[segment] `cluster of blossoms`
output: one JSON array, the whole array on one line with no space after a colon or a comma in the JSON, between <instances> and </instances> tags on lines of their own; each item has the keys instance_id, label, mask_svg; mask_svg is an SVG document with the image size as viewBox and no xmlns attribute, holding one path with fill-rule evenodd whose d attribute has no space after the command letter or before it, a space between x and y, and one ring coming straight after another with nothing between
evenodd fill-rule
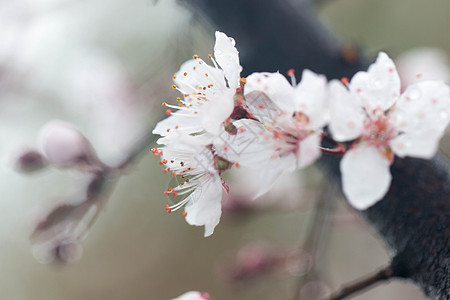
<instances>
[{"instance_id":1,"label":"cluster of blossoms","mask_svg":"<svg viewBox=\"0 0 450 300\"><path fill-rule=\"evenodd\" d=\"M241 67L234 40L217 31L214 50L214 58L210 55L214 67L207 64L197 56L184 64L174 76L175 88L183 94L183 98L177 98L178 105L163 104L169 117L158 123L153 132L162 136L157 142L161 147L152 149L153 153L160 158L160 164L164 165L163 171L172 174L175 183L166 190L165 194L176 200L174 205L165 207L170 212L184 207L183 214L190 225L205 226L205 236L211 235L220 218L222 191L228 192L228 187L220 175L233 167L246 167L258 170L259 191L253 196L256 198L267 192L282 174L311 165L325 152L345 154L340 164L344 195L356 209L365 209L382 199L389 189L391 179L390 168L395 156L403 157L407 156L429 159L436 153L439 141L450 119L450 104L449 87L441 81L423 81L410 86L401 94L400 80L393 62L385 53L380 53L375 63L370 66L367 72L358 72L351 80L345 79L328 82L324 76L305 70L298 85L292 70L288 74L291 78L291 83L280 73L253 73L245 79L240 78ZM322 138L330 140L336 147L331 149L322 148Z\"/></svg>"}]
</instances>

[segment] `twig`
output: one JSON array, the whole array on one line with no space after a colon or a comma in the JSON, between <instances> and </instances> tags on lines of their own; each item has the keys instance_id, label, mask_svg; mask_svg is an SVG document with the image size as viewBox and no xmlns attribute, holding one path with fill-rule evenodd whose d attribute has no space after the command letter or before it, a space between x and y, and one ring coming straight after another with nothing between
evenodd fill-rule
<instances>
[{"instance_id":1,"label":"twig","mask_svg":"<svg viewBox=\"0 0 450 300\"><path fill-rule=\"evenodd\" d=\"M329 300L337 300L344 299L349 296L353 294L358 293L376 284L380 283L385 280L392 278L394 276L394 272L393 267L389 266L368 277L359 281L357 281L349 285L344 287L338 292L330 297Z\"/></svg>"},{"instance_id":2,"label":"twig","mask_svg":"<svg viewBox=\"0 0 450 300\"><path fill-rule=\"evenodd\" d=\"M306 276L302 276L298 282L296 289L294 298L295 300L300 299L301 291L304 285L315 277L319 271L318 259L322 254L324 248L323 245L326 233L329 228L329 222L327 221L327 217L333 209L332 198L335 193L336 189L335 185L332 185L326 189L319 198L316 204L313 218L309 227L309 232L301 248L308 251L311 253L313 260L313 266Z\"/></svg>"}]
</instances>

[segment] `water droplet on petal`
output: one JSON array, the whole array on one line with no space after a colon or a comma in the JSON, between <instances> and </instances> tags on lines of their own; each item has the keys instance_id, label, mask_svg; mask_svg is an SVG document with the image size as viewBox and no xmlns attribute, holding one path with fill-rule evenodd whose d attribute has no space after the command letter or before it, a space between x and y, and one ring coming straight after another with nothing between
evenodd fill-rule
<instances>
[{"instance_id":1,"label":"water droplet on petal","mask_svg":"<svg viewBox=\"0 0 450 300\"><path fill-rule=\"evenodd\" d=\"M414 100L418 99L421 95L421 93L419 89L417 88L413 88L415 89L410 90L407 95L408 98L409 96L409 99Z\"/></svg>"},{"instance_id":2,"label":"water droplet on petal","mask_svg":"<svg viewBox=\"0 0 450 300\"><path fill-rule=\"evenodd\" d=\"M382 80L379 78L375 78L372 83L373 87L373 88L378 89L380 89L382 86Z\"/></svg>"}]
</instances>

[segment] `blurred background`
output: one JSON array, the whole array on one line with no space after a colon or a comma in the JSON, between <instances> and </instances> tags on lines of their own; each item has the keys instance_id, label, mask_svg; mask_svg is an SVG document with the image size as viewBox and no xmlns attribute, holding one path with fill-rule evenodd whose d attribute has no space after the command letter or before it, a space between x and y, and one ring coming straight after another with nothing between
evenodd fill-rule
<instances>
[{"instance_id":1,"label":"blurred background","mask_svg":"<svg viewBox=\"0 0 450 300\"><path fill-rule=\"evenodd\" d=\"M167 214L163 207L168 201L163 194L171 178L163 175L155 157L148 150L114 182L105 206L83 243L83 254L79 261L68 265L41 264L34 256L29 236L39 216L62 199L74 197L85 184L86 178L72 169L48 168L28 174L17 171L17 159L25 149L39 149L39 130L49 120L58 119L71 123L89 139L101 160L110 165L119 164L163 116L162 101L172 102L179 95L171 89L173 73L195 53L205 58L213 51L215 27L172 0L159 1L91 0L68 1L46 0L0 1L0 7L0 271L0 299L171 299L189 290L208 291L215 300L236 299L290 299L298 283L310 268L307 250L302 248L312 217L313 198L317 195L323 180L319 171L311 167L303 174L285 180L285 184L257 203L242 200L245 194L228 200L223 217L212 237L203 238L203 228L190 227L180 214ZM405 83L413 81L415 73L422 72L449 81L448 60L450 41L448 34L450 9L449 0L320 0L319 15L328 28L346 41L357 44L373 57L381 50L398 59ZM321 278L305 286L305 296L312 287L334 292L342 285L389 263L388 253L373 231L340 199L328 219L329 227L321 244L323 255L319 256ZM413 284L403 281L392 281L354 298L359 300L392 299L422 300L427 298ZM450 144L448 134L441 144L442 150L449 154ZM240 177L236 176L236 192Z\"/></svg>"}]
</instances>

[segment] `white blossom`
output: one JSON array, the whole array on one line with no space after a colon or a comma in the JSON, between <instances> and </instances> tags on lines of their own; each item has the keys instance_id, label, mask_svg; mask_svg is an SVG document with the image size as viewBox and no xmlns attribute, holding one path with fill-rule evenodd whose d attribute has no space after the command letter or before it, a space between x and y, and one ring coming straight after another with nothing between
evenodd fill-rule
<instances>
[{"instance_id":1,"label":"white blossom","mask_svg":"<svg viewBox=\"0 0 450 300\"><path fill-rule=\"evenodd\" d=\"M195 291L190 291L183 294L176 298L172 299L173 300L211 300L211 298L208 293Z\"/></svg>"},{"instance_id":2,"label":"white blossom","mask_svg":"<svg viewBox=\"0 0 450 300\"><path fill-rule=\"evenodd\" d=\"M335 80L330 83L330 130L335 140L340 142L356 140L341 162L341 169L343 180L343 190L349 201L353 206L359 209L365 209L382 199L389 189L391 178L389 167L394 158L394 154L400 157L408 156L426 159L432 158L436 153L439 141L450 119L450 104L449 89L447 85L439 81L422 81L408 87L403 94L400 94L400 80L393 62L385 53L380 53L375 63L370 66L367 72L357 72L348 85L348 89Z\"/></svg>"},{"instance_id":3,"label":"white blossom","mask_svg":"<svg viewBox=\"0 0 450 300\"><path fill-rule=\"evenodd\" d=\"M235 41L221 32L216 32L216 41L214 49L214 54L215 60L211 57L214 67L208 65L202 59L195 55L193 59L185 62L174 76L175 85L172 86L182 93L184 99L178 98L178 105L163 104L168 108L167 113L171 115L164 120L158 123L153 132L163 136L169 134L171 130L189 133L197 133L203 131L217 135L221 130L223 122L229 117L233 110L234 106L234 96L239 85L241 67L239 61L238 51L235 47ZM172 109L177 109L178 111L172 113Z\"/></svg>"},{"instance_id":4,"label":"white blossom","mask_svg":"<svg viewBox=\"0 0 450 300\"><path fill-rule=\"evenodd\" d=\"M213 232L215 227L219 222L221 214L221 204L223 183L219 171L216 166L216 158L204 136L194 136L173 134L157 141L160 143L164 143L166 147L158 149L154 148L153 153L161 156L160 164L165 165L163 172L172 174L172 177L177 179L172 187L170 185L164 193L177 201L175 204L166 206L167 212L173 212L183 207L185 208L183 214L190 225L205 226L205 237L210 236Z\"/></svg>"},{"instance_id":5,"label":"white blossom","mask_svg":"<svg viewBox=\"0 0 450 300\"><path fill-rule=\"evenodd\" d=\"M245 104L253 119L242 119L233 123L237 130L236 134L225 137L224 147L231 148L231 152L218 146L218 152L231 161L260 170L259 174L260 190L255 194L255 198L267 192L281 175L285 172L291 172L298 168L309 166L321 156L320 144L322 128L327 123L326 102L327 91L325 78L306 69L303 73L302 80L298 86L292 86L280 73L254 73L247 78L244 90L246 100Z\"/></svg>"}]
</instances>

